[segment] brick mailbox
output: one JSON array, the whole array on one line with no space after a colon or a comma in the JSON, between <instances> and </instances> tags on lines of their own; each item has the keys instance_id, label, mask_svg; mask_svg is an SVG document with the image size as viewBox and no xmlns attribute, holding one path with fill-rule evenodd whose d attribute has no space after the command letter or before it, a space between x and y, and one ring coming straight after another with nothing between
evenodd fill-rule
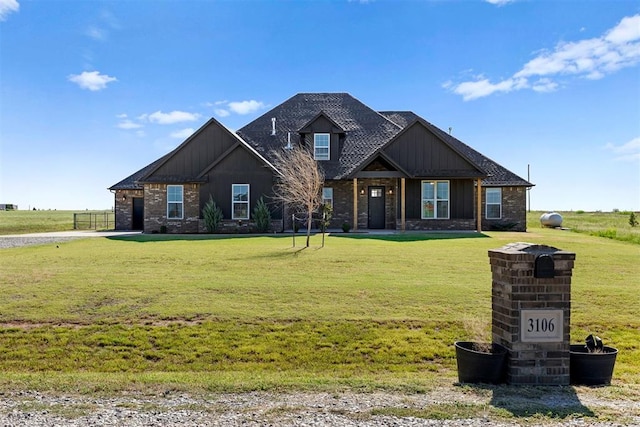
<instances>
[{"instance_id":1,"label":"brick mailbox","mask_svg":"<svg viewBox=\"0 0 640 427\"><path fill-rule=\"evenodd\" d=\"M494 342L502 345L509 350L507 382L511 384L530 385L570 385L569 343L570 338L571 278L575 258L575 254L547 246L528 243L512 243L498 249L490 250L489 255L492 274L492 337Z\"/></svg>"}]
</instances>

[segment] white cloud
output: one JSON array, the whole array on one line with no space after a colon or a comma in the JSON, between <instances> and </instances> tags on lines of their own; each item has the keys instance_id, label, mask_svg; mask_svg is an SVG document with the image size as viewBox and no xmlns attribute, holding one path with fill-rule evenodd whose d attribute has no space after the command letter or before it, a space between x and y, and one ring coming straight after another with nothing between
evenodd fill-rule
<instances>
[{"instance_id":1,"label":"white cloud","mask_svg":"<svg viewBox=\"0 0 640 427\"><path fill-rule=\"evenodd\" d=\"M516 1L514 0L486 0L486 2L494 5L501 6Z\"/></svg>"},{"instance_id":2,"label":"white cloud","mask_svg":"<svg viewBox=\"0 0 640 427\"><path fill-rule=\"evenodd\" d=\"M161 111L157 111L153 113L141 115L139 118L141 120L147 120L150 122L158 124L173 124L182 122L186 122L195 121L199 119L200 115L196 113L192 113L181 111L173 111L168 113L164 113Z\"/></svg>"},{"instance_id":3,"label":"white cloud","mask_svg":"<svg viewBox=\"0 0 640 427\"><path fill-rule=\"evenodd\" d=\"M123 119L117 126L118 128L127 130L134 129L138 129L143 127L143 125L134 122L129 119Z\"/></svg>"},{"instance_id":4,"label":"white cloud","mask_svg":"<svg viewBox=\"0 0 640 427\"><path fill-rule=\"evenodd\" d=\"M491 83L488 79L483 78L480 80L466 82L456 85L453 90L456 94L462 95L464 100L471 100L490 95L497 92L503 92L507 93L516 90L526 88L528 83L525 79L515 79L513 78L507 79L495 84Z\"/></svg>"},{"instance_id":5,"label":"white cloud","mask_svg":"<svg viewBox=\"0 0 640 427\"><path fill-rule=\"evenodd\" d=\"M214 114L220 117L227 117L233 114L245 115L250 114L268 107L263 102L254 100L236 101L219 100L221 101L216 101L212 104L208 103L210 107L214 107Z\"/></svg>"},{"instance_id":6,"label":"white cloud","mask_svg":"<svg viewBox=\"0 0 640 427\"><path fill-rule=\"evenodd\" d=\"M558 84L550 79L546 78L542 78L537 81L533 83L531 87L534 91L543 93L552 92L558 88Z\"/></svg>"},{"instance_id":7,"label":"white cloud","mask_svg":"<svg viewBox=\"0 0 640 427\"><path fill-rule=\"evenodd\" d=\"M191 128L186 128L181 130L173 132L169 135L173 138L181 139L185 139L192 135L194 133L195 129Z\"/></svg>"},{"instance_id":8,"label":"white cloud","mask_svg":"<svg viewBox=\"0 0 640 427\"><path fill-rule=\"evenodd\" d=\"M9 14L14 12L18 12L20 7L19 3L15 0L0 0L0 21L5 21Z\"/></svg>"},{"instance_id":9,"label":"white cloud","mask_svg":"<svg viewBox=\"0 0 640 427\"><path fill-rule=\"evenodd\" d=\"M621 44L636 41L640 38L640 15L637 15L623 18L619 24L607 33L605 39L609 42L617 44Z\"/></svg>"},{"instance_id":10,"label":"white cloud","mask_svg":"<svg viewBox=\"0 0 640 427\"><path fill-rule=\"evenodd\" d=\"M105 89L108 83L118 80L114 77L112 77L105 74L101 74L97 71L87 72L85 71L78 75L73 75L68 76L68 80L74 83L78 84L79 87L83 89L87 89L91 91L99 91Z\"/></svg>"},{"instance_id":11,"label":"white cloud","mask_svg":"<svg viewBox=\"0 0 640 427\"><path fill-rule=\"evenodd\" d=\"M606 144L605 149L611 151L615 154L617 154L616 160L627 161L640 161L640 137L637 137L626 143L621 145L617 145L610 143Z\"/></svg>"},{"instance_id":12,"label":"white cloud","mask_svg":"<svg viewBox=\"0 0 640 427\"><path fill-rule=\"evenodd\" d=\"M100 28L95 26L92 26L87 29L86 34L89 37L95 40L102 41L106 40L107 36L107 32L104 30Z\"/></svg>"},{"instance_id":13,"label":"white cloud","mask_svg":"<svg viewBox=\"0 0 640 427\"><path fill-rule=\"evenodd\" d=\"M229 102L227 107L233 112L242 115L249 114L264 108L265 104L261 102L253 100L247 100L249 101Z\"/></svg>"},{"instance_id":14,"label":"white cloud","mask_svg":"<svg viewBox=\"0 0 640 427\"><path fill-rule=\"evenodd\" d=\"M640 63L640 14L624 18L614 27L606 32L603 36L572 42L561 42L552 51L544 50L526 64L511 77L495 83L484 77L479 77L475 80L454 84L448 82L442 86L462 96L465 101L480 98L498 92L508 92L527 88L540 92L548 92L556 90L559 85L554 79L560 76L573 76L593 80L600 79L622 68L634 66ZM528 80L538 78L534 84Z\"/></svg>"}]
</instances>

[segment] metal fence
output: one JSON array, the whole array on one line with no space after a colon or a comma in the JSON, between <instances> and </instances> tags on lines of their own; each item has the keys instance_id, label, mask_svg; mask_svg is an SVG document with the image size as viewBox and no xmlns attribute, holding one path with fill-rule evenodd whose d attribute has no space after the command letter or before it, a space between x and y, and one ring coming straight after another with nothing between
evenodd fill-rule
<instances>
[{"instance_id":1,"label":"metal fence","mask_svg":"<svg viewBox=\"0 0 640 427\"><path fill-rule=\"evenodd\" d=\"M101 229L113 229L115 226L115 213L106 211L104 212L92 212L74 213L74 230Z\"/></svg>"}]
</instances>

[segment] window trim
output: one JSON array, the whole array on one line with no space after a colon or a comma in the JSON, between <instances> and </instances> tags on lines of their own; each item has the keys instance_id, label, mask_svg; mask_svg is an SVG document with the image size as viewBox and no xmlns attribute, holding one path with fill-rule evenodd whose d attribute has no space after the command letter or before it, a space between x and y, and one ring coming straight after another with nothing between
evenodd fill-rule
<instances>
[{"instance_id":1,"label":"window trim","mask_svg":"<svg viewBox=\"0 0 640 427\"><path fill-rule=\"evenodd\" d=\"M421 208L421 219L426 220L450 219L450 180L421 180ZM434 184L434 193L433 198L428 199L424 198L424 185L427 183ZM438 199L438 183L447 184L447 199ZM425 216L425 208L424 210L425 202L433 202L433 211L434 217L429 217ZM442 217L438 216L438 203L446 202L447 209L446 216Z\"/></svg>"},{"instance_id":2,"label":"window trim","mask_svg":"<svg viewBox=\"0 0 640 427\"><path fill-rule=\"evenodd\" d=\"M502 187L493 187L491 188L485 188L485 218L494 220L497 219L502 219ZM499 194L499 203L489 203L489 194L490 190ZM496 206L497 205L499 210L499 214L497 217L493 216L489 217L489 206Z\"/></svg>"},{"instance_id":3,"label":"window trim","mask_svg":"<svg viewBox=\"0 0 640 427\"><path fill-rule=\"evenodd\" d=\"M231 214L233 220L250 220L250 184L232 184L231 205ZM235 191L236 187L247 187L247 201L235 201ZM235 214L235 208L236 204L246 204L247 209L246 210L247 214L246 217L237 217Z\"/></svg>"},{"instance_id":4,"label":"window trim","mask_svg":"<svg viewBox=\"0 0 640 427\"><path fill-rule=\"evenodd\" d=\"M167 185L167 220L180 220L184 219L184 185ZM180 201L174 200L170 200L170 188L180 188ZM180 209L180 216L170 216L171 209L169 208L173 205L178 205Z\"/></svg>"},{"instance_id":5,"label":"window trim","mask_svg":"<svg viewBox=\"0 0 640 427\"><path fill-rule=\"evenodd\" d=\"M331 150L331 133L314 133L313 138L314 136L314 145L313 150L314 160L322 161L326 161L330 160L331 156L330 154ZM327 136L327 143L326 147L322 146L318 146L317 136ZM326 156L318 156L318 150L319 148L327 150Z\"/></svg>"}]
</instances>

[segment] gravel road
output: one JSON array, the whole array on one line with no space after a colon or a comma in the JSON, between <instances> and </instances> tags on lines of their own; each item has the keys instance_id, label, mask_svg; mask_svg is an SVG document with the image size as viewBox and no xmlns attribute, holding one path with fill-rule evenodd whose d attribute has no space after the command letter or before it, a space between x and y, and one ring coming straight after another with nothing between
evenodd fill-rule
<instances>
[{"instance_id":1,"label":"gravel road","mask_svg":"<svg viewBox=\"0 0 640 427\"><path fill-rule=\"evenodd\" d=\"M24 392L0 393L0 425L8 427L29 426L64 426L77 427L100 426L327 426L501 426L535 425L556 426L607 426L640 425L640 403L632 400L603 400L590 396L591 390L585 396L577 396L562 390L537 393L538 397L524 396L510 396L496 402L496 391L482 390L476 392L460 387L446 387L426 394L409 394L378 392L374 393L341 392L337 393L277 393L259 392L235 394L213 394L197 397L186 394L170 392L160 396L149 396L138 393L105 398L101 397L44 394L36 392ZM474 418L460 418L449 412L449 419L423 419L409 414L436 405L444 405L452 411L470 405L501 407L509 412L523 405L534 408L539 404L541 409L525 417L500 418L481 416ZM539 417L552 412L575 414L564 418L558 416L554 419ZM603 411L608 415L603 422L592 415ZM385 415L392 411L409 413L408 416Z\"/></svg>"}]
</instances>

